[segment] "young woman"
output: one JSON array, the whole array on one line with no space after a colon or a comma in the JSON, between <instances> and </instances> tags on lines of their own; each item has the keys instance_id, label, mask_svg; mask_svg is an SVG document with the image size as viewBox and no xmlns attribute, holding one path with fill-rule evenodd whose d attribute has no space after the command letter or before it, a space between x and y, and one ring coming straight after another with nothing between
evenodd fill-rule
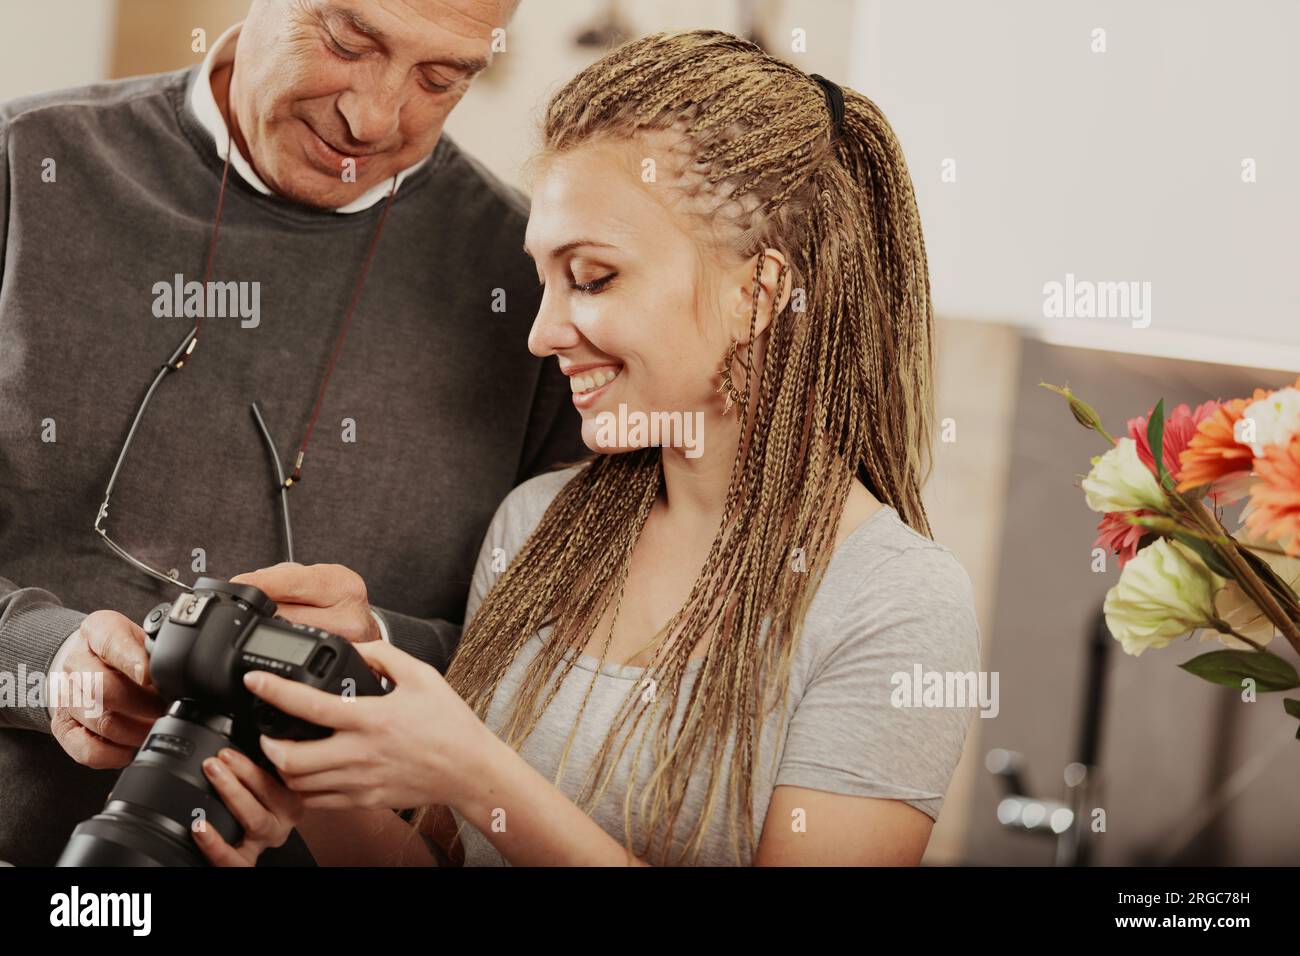
<instances>
[{"instance_id":1,"label":"young woman","mask_svg":"<svg viewBox=\"0 0 1300 956\"><path fill-rule=\"evenodd\" d=\"M592 461L524 483L507 497L491 523L473 579L464 634L445 677L383 642L356 646L397 688L387 697L346 701L267 675L250 675L250 690L285 710L337 729L327 741L263 743L283 786L236 753L211 762L210 778L249 832L238 849L210 831L195 836L214 863L249 863L297 825L321 863L435 863L434 843L465 864L914 864L920 860L973 716L972 708L907 699L918 672L962 675L979 671L979 639L968 577L950 552L932 540L921 500L932 418L932 317L925 252L911 183L898 141L874 104L722 32L654 35L625 45L579 74L549 103L526 240L545 291L529 344L569 374ZM392 809L424 807L411 826Z\"/></svg>"}]
</instances>

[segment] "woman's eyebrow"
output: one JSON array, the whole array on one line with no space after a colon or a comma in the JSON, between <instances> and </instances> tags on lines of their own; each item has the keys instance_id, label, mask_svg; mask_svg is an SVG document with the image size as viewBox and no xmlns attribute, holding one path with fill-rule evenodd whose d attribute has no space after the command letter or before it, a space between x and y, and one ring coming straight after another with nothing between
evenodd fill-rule
<instances>
[{"instance_id":1,"label":"woman's eyebrow","mask_svg":"<svg viewBox=\"0 0 1300 956\"><path fill-rule=\"evenodd\" d=\"M557 247L550 252L549 258L556 258L573 249L582 246L592 246L602 248L613 249L617 247L609 243L586 239L576 239ZM531 257L536 259L525 243L522 250Z\"/></svg>"}]
</instances>

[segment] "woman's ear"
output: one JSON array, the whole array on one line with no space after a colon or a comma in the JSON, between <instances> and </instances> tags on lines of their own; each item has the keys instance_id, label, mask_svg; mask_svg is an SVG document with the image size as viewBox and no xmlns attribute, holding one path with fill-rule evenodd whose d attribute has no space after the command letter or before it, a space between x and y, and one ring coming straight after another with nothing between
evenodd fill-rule
<instances>
[{"instance_id":1,"label":"woman's ear","mask_svg":"<svg viewBox=\"0 0 1300 956\"><path fill-rule=\"evenodd\" d=\"M792 276L787 269L783 277L782 288L778 290L777 281L787 263L785 256L776 248L768 248L751 257L734 269L730 276L733 306L730 317L733 337L742 345L747 344L750 318L753 311L752 298L756 270L761 266L759 277L759 305L755 321L755 337L759 336L769 327L774 315L782 310L790 299ZM772 307L775 299L776 307Z\"/></svg>"}]
</instances>

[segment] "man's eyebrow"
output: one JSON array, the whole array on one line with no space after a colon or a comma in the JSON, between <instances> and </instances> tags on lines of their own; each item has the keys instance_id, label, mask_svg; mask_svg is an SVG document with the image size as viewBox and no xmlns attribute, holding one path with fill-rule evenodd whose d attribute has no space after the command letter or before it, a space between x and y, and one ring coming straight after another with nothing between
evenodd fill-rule
<instances>
[{"instance_id":1,"label":"man's eyebrow","mask_svg":"<svg viewBox=\"0 0 1300 956\"><path fill-rule=\"evenodd\" d=\"M566 243L552 250L550 254L550 258L556 258L573 249L582 246L591 246L610 249L617 248L611 244L588 239L577 239ZM522 250L531 257L533 257L525 242Z\"/></svg>"},{"instance_id":2,"label":"man's eyebrow","mask_svg":"<svg viewBox=\"0 0 1300 956\"><path fill-rule=\"evenodd\" d=\"M471 76L485 69L490 64L486 58L478 57L467 58L456 56L446 56L427 62L443 65L449 65L461 70Z\"/></svg>"},{"instance_id":3,"label":"man's eyebrow","mask_svg":"<svg viewBox=\"0 0 1300 956\"><path fill-rule=\"evenodd\" d=\"M343 20L357 32L381 42L384 38L383 31L371 24L354 11L347 8L329 5L323 11L328 15L337 17Z\"/></svg>"},{"instance_id":4,"label":"man's eyebrow","mask_svg":"<svg viewBox=\"0 0 1300 956\"><path fill-rule=\"evenodd\" d=\"M324 9L325 16L333 16L345 21L352 29L386 47L386 36L382 30L371 24L353 10L328 4ZM446 55L426 62L431 64L451 66L462 71L471 77L485 69L489 64L488 59L481 57L468 58L452 55Z\"/></svg>"}]
</instances>

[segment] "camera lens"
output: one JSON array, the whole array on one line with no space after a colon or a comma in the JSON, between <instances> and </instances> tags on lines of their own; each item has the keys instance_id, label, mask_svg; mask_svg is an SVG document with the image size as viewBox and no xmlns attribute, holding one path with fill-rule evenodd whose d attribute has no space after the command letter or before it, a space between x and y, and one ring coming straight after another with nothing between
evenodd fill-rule
<instances>
[{"instance_id":1,"label":"camera lens","mask_svg":"<svg viewBox=\"0 0 1300 956\"><path fill-rule=\"evenodd\" d=\"M192 702L183 700L173 704L166 715L157 721L130 765L122 772L102 812L76 827L57 864L63 866L203 866L207 861L191 837L190 828L199 824L212 827L233 846L242 840L242 828L222 803L201 769L202 762L231 744L231 718L202 714Z\"/></svg>"}]
</instances>

